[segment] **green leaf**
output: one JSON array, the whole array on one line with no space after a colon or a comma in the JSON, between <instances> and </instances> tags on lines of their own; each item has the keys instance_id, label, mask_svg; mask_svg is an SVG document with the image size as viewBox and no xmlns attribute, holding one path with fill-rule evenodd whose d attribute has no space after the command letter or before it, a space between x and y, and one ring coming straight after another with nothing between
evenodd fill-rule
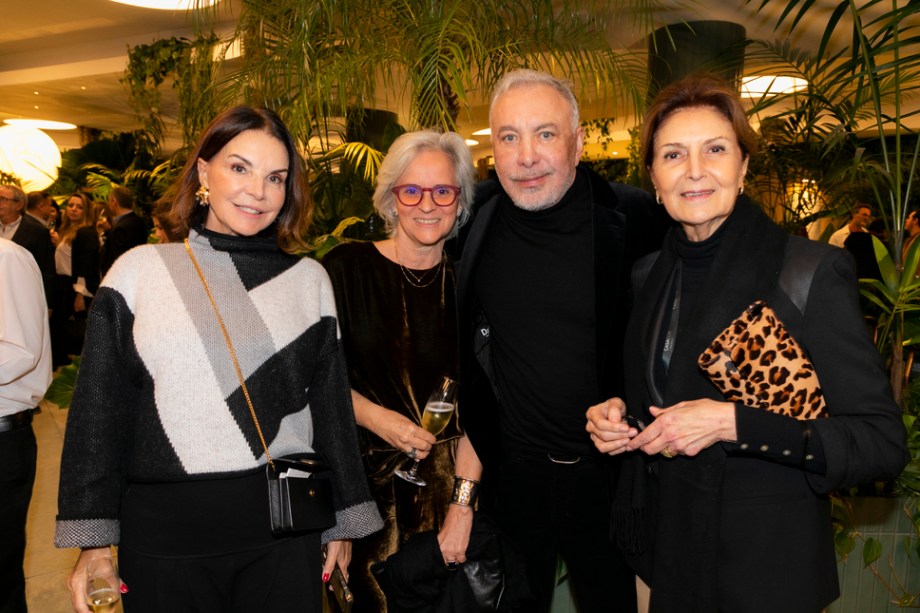
<instances>
[{"instance_id":1,"label":"green leaf","mask_svg":"<svg viewBox=\"0 0 920 613\"><path fill-rule=\"evenodd\" d=\"M73 393L80 362L80 356L75 356L72 363L61 368L55 376L45 395L44 399L49 401L57 405L62 409L69 408Z\"/></svg>"},{"instance_id":2,"label":"green leaf","mask_svg":"<svg viewBox=\"0 0 920 613\"><path fill-rule=\"evenodd\" d=\"M851 535L850 531L841 531L835 535L834 541L835 551L839 557L845 559L855 549L856 541Z\"/></svg>"},{"instance_id":3,"label":"green leaf","mask_svg":"<svg viewBox=\"0 0 920 613\"><path fill-rule=\"evenodd\" d=\"M877 539L870 537L866 539L862 552L864 565L868 566L878 560L882 553L883 548L881 543Z\"/></svg>"}]
</instances>

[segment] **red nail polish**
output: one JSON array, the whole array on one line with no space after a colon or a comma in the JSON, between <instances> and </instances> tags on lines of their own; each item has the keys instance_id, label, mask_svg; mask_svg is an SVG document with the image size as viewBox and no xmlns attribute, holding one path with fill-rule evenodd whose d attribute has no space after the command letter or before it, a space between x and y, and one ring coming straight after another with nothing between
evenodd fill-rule
<instances>
[{"instance_id":1,"label":"red nail polish","mask_svg":"<svg viewBox=\"0 0 920 613\"><path fill-rule=\"evenodd\" d=\"M129 589L127 585L125 583L121 583L119 590L122 594L128 593Z\"/></svg>"},{"instance_id":2,"label":"red nail polish","mask_svg":"<svg viewBox=\"0 0 920 613\"><path fill-rule=\"evenodd\" d=\"M323 583L327 583L328 582L330 578L330 574L328 573L324 573L322 576L322 581Z\"/></svg>"}]
</instances>

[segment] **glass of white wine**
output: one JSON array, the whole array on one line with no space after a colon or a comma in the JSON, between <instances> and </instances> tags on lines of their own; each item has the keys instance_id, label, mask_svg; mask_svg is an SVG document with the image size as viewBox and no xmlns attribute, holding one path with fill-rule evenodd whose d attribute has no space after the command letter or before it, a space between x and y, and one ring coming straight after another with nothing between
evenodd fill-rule
<instances>
[{"instance_id":1,"label":"glass of white wine","mask_svg":"<svg viewBox=\"0 0 920 613\"><path fill-rule=\"evenodd\" d=\"M86 587L86 598L89 609L95 613L110 613L116 611L119 603L121 582L118 573L116 560L109 554L91 559L87 564Z\"/></svg>"},{"instance_id":2,"label":"glass of white wine","mask_svg":"<svg viewBox=\"0 0 920 613\"><path fill-rule=\"evenodd\" d=\"M443 377L439 384L429 397L422 415L421 427L427 431L437 436L446 428L455 410L458 386L457 382L447 377ZM397 470L395 474L406 481L422 487L428 484L417 475L420 460L415 459L413 465L408 471L403 469Z\"/></svg>"}]
</instances>

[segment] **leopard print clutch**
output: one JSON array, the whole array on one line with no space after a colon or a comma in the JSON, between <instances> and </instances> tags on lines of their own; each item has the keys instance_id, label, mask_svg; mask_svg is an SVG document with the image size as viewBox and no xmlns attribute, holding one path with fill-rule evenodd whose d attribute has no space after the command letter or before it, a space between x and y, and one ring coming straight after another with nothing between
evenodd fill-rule
<instances>
[{"instance_id":1,"label":"leopard print clutch","mask_svg":"<svg viewBox=\"0 0 920 613\"><path fill-rule=\"evenodd\" d=\"M801 346L788 332L773 310L762 300L751 305L722 332L698 358L698 366L728 400L804 420L827 416L825 400L813 365Z\"/></svg>"}]
</instances>

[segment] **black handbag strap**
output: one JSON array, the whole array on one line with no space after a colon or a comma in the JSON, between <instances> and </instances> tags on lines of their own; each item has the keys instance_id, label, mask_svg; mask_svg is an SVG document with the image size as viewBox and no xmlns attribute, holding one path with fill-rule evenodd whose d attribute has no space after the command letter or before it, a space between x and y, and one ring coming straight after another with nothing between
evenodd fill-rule
<instances>
[{"instance_id":1,"label":"black handbag strap","mask_svg":"<svg viewBox=\"0 0 920 613\"><path fill-rule=\"evenodd\" d=\"M778 281L780 289L785 293L800 312L804 314L812 282L819 264L826 251L821 244L801 237L790 236L786 245L783 264ZM633 292L637 292L644 284L650 271L660 255L660 250L645 256L636 262L633 268L631 277Z\"/></svg>"},{"instance_id":2,"label":"black handbag strap","mask_svg":"<svg viewBox=\"0 0 920 613\"><path fill-rule=\"evenodd\" d=\"M789 237L785 251L783 266L779 278L779 286L787 295L799 311L803 314L806 306L812 282L819 264L825 252L823 245L801 237Z\"/></svg>"}]
</instances>

